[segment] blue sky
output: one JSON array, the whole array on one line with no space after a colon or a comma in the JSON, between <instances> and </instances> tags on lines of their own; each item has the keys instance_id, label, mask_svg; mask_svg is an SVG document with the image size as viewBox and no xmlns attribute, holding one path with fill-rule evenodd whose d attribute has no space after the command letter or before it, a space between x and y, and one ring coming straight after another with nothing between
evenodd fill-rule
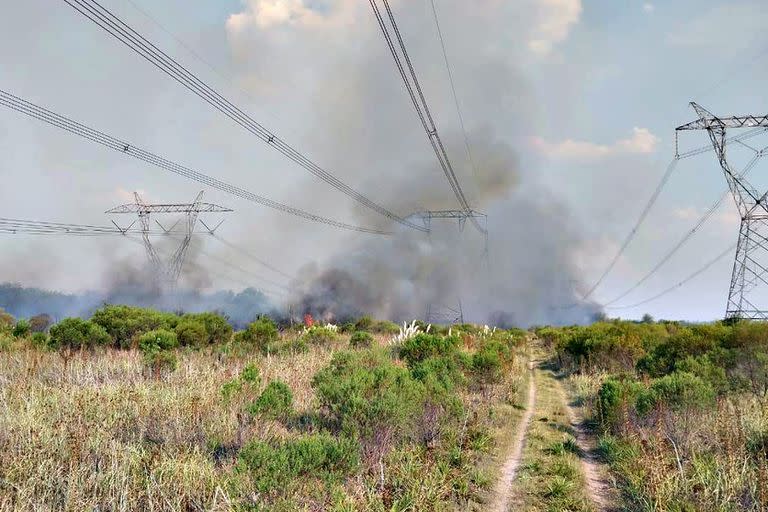
<instances>
[{"instance_id":1,"label":"blue sky","mask_svg":"<svg viewBox=\"0 0 768 512\"><path fill-rule=\"evenodd\" d=\"M687 103L694 99L717 114L765 112L768 7L760 0L700 1L481 0L470 3L436 0L472 144L484 133L515 148L523 181L539 184L566 206L568 222L576 225L578 242L568 244L569 255L579 270L577 287L587 289L605 268L653 190L673 154L674 127L695 118ZM104 0L106 5L275 131L370 195L388 198L392 182L407 184L431 156L364 0L302 0L192 1ZM99 31L62 2L8 2L0 26L0 87L186 164L262 192L269 197L340 219L370 219L352 204L243 133ZM0 189L3 216L104 223L104 210L126 200L132 190L143 190L150 199L193 197L198 187L113 155L9 112L0 111L0 173L14 186ZM682 161L632 246L594 296L599 302L613 298L644 274L720 194L726 185L712 153ZM112 264L141 259L141 247L115 247L99 240L0 239L0 279L76 291L103 286ZM208 198L243 212L228 224L229 235L290 271L334 257L334 248L351 242L350 236L282 217L212 191ZM393 2L442 134L458 141L458 125L427 0ZM732 263L726 258L689 285L655 302L622 314L703 320L721 316ZM626 299L631 303L650 296L681 279L736 240L738 222L731 200L653 280ZM467 190L475 186L460 143L450 148ZM207 276L207 287L242 287L242 280ZM707 144L703 133L688 133L682 143L685 148ZM136 8L145 11L187 45L182 46ZM394 195L392 201L404 211L418 206ZM72 262L87 262L90 274L72 272ZM432 169L435 186L450 201L450 191L439 189L440 174ZM211 246L205 250L233 259L223 248ZM190 53L190 48L217 71Z\"/></svg>"}]
</instances>

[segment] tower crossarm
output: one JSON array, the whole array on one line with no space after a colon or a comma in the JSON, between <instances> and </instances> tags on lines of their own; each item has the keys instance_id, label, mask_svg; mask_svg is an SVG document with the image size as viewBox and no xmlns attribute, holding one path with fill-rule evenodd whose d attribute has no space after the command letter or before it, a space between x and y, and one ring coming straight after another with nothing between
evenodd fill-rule
<instances>
[{"instance_id":1,"label":"tower crossarm","mask_svg":"<svg viewBox=\"0 0 768 512\"><path fill-rule=\"evenodd\" d=\"M198 202L200 203L180 204L144 204L132 203L118 206L106 211L105 213L116 214L143 213L185 213L189 214L196 213L208 213L231 212L234 210L210 203Z\"/></svg>"},{"instance_id":2,"label":"tower crossarm","mask_svg":"<svg viewBox=\"0 0 768 512\"><path fill-rule=\"evenodd\" d=\"M691 106L699 116L699 119L677 127L675 131L698 130L702 130L739 128L768 127L768 114L764 115L756 115L734 116L721 117L715 116L695 102L691 102Z\"/></svg>"},{"instance_id":3,"label":"tower crossarm","mask_svg":"<svg viewBox=\"0 0 768 512\"><path fill-rule=\"evenodd\" d=\"M704 130L716 127L725 128L740 128L763 127L768 127L768 115L758 116L733 116L720 118L716 117L701 119L682 125L676 128L677 131L694 130Z\"/></svg>"}]
</instances>

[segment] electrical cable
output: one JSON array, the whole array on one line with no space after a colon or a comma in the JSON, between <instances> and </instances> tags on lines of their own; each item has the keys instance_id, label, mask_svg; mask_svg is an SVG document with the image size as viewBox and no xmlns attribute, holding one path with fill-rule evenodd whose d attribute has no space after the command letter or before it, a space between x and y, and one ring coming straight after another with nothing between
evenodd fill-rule
<instances>
[{"instance_id":1,"label":"electrical cable","mask_svg":"<svg viewBox=\"0 0 768 512\"><path fill-rule=\"evenodd\" d=\"M337 228L378 235L389 235L389 231L349 224L318 215L268 199L231 184L201 173L171 161L119 139L88 127L78 122L22 99L0 89L0 105L1 105L114 150L133 157L160 168L246 200L308 220L329 225Z\"/></svg>"},{"instance_id":2,"label":"electrical cable","mask_svg":"<svg viewBox=\"0 0 768 512\"><path fill-rule=\"evenodd\" d=\"M95 0L62 0L78 12L153 65L239 125L311 173L364 206L394 221L411 228L424 231L423 227L417 225L381 206L351 187L295 149L217 92L163 51Z\"/></svg>"}]
</instances>

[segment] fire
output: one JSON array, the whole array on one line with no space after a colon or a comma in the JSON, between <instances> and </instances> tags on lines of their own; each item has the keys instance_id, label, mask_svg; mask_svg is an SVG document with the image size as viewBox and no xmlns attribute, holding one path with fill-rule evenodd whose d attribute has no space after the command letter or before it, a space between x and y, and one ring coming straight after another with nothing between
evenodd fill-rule
<instances>
[{"instance_id":1,"label":"fire","mask_svg":"<svg viewBox=\"0 0 768 512\"><path fill-rule=\"evenodd\" d=\"M314 320L311 314L307 312L304 316L304 323L307 328L311 328L314 324Z\"/></svg>"}]
</instances>

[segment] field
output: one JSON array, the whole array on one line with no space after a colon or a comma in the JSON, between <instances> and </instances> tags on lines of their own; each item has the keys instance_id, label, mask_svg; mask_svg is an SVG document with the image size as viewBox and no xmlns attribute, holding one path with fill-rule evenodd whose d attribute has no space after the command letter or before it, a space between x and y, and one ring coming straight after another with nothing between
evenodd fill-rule
<instances>
[{"instance_id":1,"label":"field","mask_svg":"<svg viewBox=\"0 0 768 512\"><path fill-rule=\"evenodd\" d=\"M498 465L493 447L504 445L507 428L520 413L515 407L524 376L523 335L500 331L492 333L468 326L449 337L422 333L405 342L393 343L392 325L359 325L375 332L365 336L325 327L287 329L279 333L267 319L252 325L251 334L231 333L223 344L178 345L185 329L152 330L149 337L138 328L129 333L110 321L106 323L110 341L91 347L85 338L68 349L60 339L63 335L53 326L50 336L5 334L0 364L0 510L410 510L483 509ZM148 337L162 338L176 332L174 348L149 347ZM142 312L113 311L134 316L149 325Z\"/></svg>"},{"instance_id":2,"label":"field","mask_svg":"<svg viewBox=\"0 0 768 512\"><path fill-rule=\"evenodd\" d=\"M179 315L107 305L89 321L71 319L52 326L3 316L0 357L0 511L53 510L362 510L699 511L762 511L768 505L768 329L760 323L685 325L672 322L602 322L586 327L497 330L472 325L399 327L365 318L344 325L278 326L263 317L237 333L217 314Z\"/></svg>"}]
</instances>

